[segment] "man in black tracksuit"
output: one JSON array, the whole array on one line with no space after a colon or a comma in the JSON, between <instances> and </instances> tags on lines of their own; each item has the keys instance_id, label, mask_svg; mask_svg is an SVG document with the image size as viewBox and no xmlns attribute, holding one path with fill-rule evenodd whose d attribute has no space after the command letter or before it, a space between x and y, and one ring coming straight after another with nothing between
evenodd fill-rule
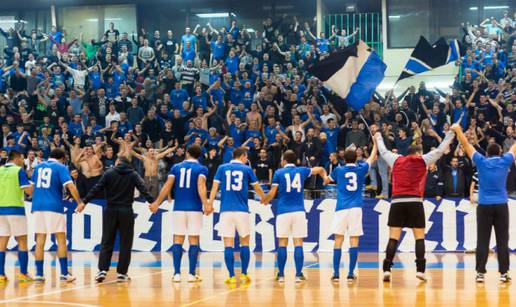
<instances>
[{"instance_id":1,"label":"man in black tracksuit","mask_svg":"<svg viewBox=\"0 0 516 307\"><path fill-rule=\"evenodd\" d=\"M127 158L123 157L119 157L116 162L116 166L106 171L95 186L90 190L84 200L85 204L95 197L99 192L103 193L107 203L103 215L103 229L100 253L98 267L99 271L96 276L96 281L101 282L105 279L110 266L113 249L117 232L118 232L120 237L119 260L117 268L118 275L117 280L120 282L128 281L127 271L130 264L134 230L134 215L132 207L135 187L139 190L142 196L151 204L155 199L148 193L143 180L133 168Z\"/></svg>"}]
</instances>

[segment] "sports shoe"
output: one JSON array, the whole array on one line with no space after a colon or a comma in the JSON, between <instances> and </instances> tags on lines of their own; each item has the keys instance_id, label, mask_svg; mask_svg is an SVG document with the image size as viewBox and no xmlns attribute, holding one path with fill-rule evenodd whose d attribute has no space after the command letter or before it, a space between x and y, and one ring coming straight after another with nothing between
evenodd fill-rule
<instances>
[{"instance_id":1,"label":"sports shoe","mask_svg":"<svg viewBox=\"0 0 516 307\"><path fill-rule=\"evenodd\" d=\"M307 280L305 276L301 273L300 275L296 275L295 280L296 284L297 283L303 282Z\"/></svg>"},{"instance_id":2,"label":"sports shoe","mask_svg":"<svg viewBox=\"0 0 516 307\"><path fill-rule=\"evenodd\" d=\"M95 281L99 283L103 282L105 280L107 273L106 271L100 271L96 274L95 279Z\"/></svg>"},{"instance_id":3,"label":"sports shoe","mask_svg":"<svg viewBox=\"0 0 516 307\"><path fill-rule=\"evenodd\" d=\"M225 281L226 284L236 284L237 282L236 276L231 276L233 277L228 277Z\"/></svg>"},{"instance_id":4,"label":"sports shoe","mask_svg":"<svg viewBox=\"0 0 516 307\"><path fill-rule=\"evenodd\" d=\"M427 280L425 274L426 273L421 272L417 272L416 274L416 278L424 282L428 281Z\"/></svg>"},{"instance_id":5,"label":"sports shoe","mask_svg":"<svg viewBox=\"0 0 516 307\"><path fill-rule=\"evenodd\" d=\"M386 282L390 282L391 278L391 272L389 271L384 271L383 274L383 281Z\"/></svg>"},{"instance_id":6,"label":"sports shoe","mask_svg":"<svg viewBox=\"0 0 516 307\"><path fill-rule=\"evenodd\" d=\"M30 275L26 274L19 273L17 276L18 281L22 283L27 282L32 282L34 280Z\"/></svg>"},{"instance_id":7,"label":"sports shoe","mask_svg":"<svg viewBox=\"0 0 516 307\"><path fill-rule=\"evenodd\" d=\"M334 283L339 283L340 281L340 276L334 275L331 277L331 281Z\"/></svg>"},{"instance_id":8,"label":"sports shoe","mask_svg":"<svg viewBox=\"0 0 516 307\"><path fill-rule=\"evenodd\" d=\"M37 282L45 282L45 278L46 277L37 275L34 277L34 281Z\"/></svg>"},{"instance_id":9,"label":"sports shoe","mask_svg":"<svg viewBox=\"0 0 516 307\"><path fill-rule=\"evenodd\" d=\"M122 282L128 282L132 279L126 274L118 274L117 277L117 282L121 283Z\"/></svg>"},{"instance_id":10,"label":"sports shoe","mask_svg":"<svg viewBox=\"0 0 516 307\"><path fill-rule=\"evenodd\" d=\"M512 279L511 278L508 273L503 273L505 274L501 274L500 277L500 281L506 283L511 282Z\"/></svg>"},{"instance_id":11,"label":"sports shoe","mask_svg":"<svg viewBox=\"0 0 516 307\"><path fill-rule=\"evenodd\" d=\"M5 285L8 281L7 277L4 275L0 275L0 285Z\"/></svg>"},{"instance_id":12,"label":"sports shoe","mask_svg":"<svg viewBox=\"0 0 516 307\"><path fill-rule=\"evenodd\" d=\"M381 195L378 195L374 198L379 199L386 199L387 197L383 195L379 194Z\"/></svg>"},{"instance_id":13,"label":"sports shoe","mask_svg":"<svg viewBox=\"0 0 516 307\"><path fill-rule=\"evenodd\" d=\"M240 274L239 278L242 283L250 283L251 281L251 279L248 274Z\"/></svg>"},{"instance_id":14,"label":"sports shoe","mask_svg":"<svg viewBox=\"0 0 516 307\"><path fill-rule=\"evenodd\" d=\"M188 277L188 282L190 283L194 282L198 282L202 281L202 278L200 276L196 275L189 274Z\"/></svg>"},{"instance_id":15,"label":"sports shoe","mask_svg":"<svg viewBox=\"0 0 516 307\"><path fill-rule=\"evenodd\" d=\"M173 281L173 282L177 283L181 282L181 275L179 274L174 274L172 279Z\"/></svg>"},{"instance_id":16,"label":"sports shoe","mask_svg":"<svg viewBox=\"0 0 516 307\"><path fill-rule=\"evenodd\" d=\"M72 275L69 273L66 275L61 275L60 277L60 281L63 282L72 282L76 280L76 277Z\"/></svg>"},{"instance_id":17,"label":"sports shoe","mask_svg":"<svg viewBox=\"0 0 516 307\"><path fill-rule=\"evenodd\" d=\"M484 281L484 273L477 272L476 277L476 282L479 283L483 283Z\"/></svg>"},{"instance_id":18,"label":"sports shoe","mask_svg":"<svg viewBox=\"0 0 516 307\"><path fill-rule=\"evenodd\" d=\"M372 185L368 185L364 188L367 190L372 190L376 191L377 190L377 186Z\"/></svg>"},{"instance_id":19,"label":"sports shoe","mask_svg":"<svg viewBox=\"0 0 516 307\"><path fill-rule=\"evenodd\" d=\"M352 282L356 281L357 280L357 276L353 274L354 275L348 275L347 277L347 281L351 283Z\"/></svg>"},{"instance_id":20,"label":"sports shoe","mask_svg":"<svg viewBox=\"0 0 516 307\"><path fill-rule=\"evenodd\" d=\"M285 281L285 277L283 275L279 275L279 273L276 277L276 281L279 283L284 283Z\"/></svg>"}]
</instances>

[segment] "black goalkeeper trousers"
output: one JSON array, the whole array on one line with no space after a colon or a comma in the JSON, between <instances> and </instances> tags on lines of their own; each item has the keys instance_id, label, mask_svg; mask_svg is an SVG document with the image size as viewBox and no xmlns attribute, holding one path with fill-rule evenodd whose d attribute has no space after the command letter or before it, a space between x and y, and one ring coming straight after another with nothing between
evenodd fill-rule
<instances>
[{"instance_id":1,"label":"black goalkeeper trousers","mask_svg":"<svg viewBox=\"0 0 516 307\"><path fill-rule=\"evenodd\" d=\"M108 271L110 267L113 250L117 233L118 233L120 238L119 243L119 257L117 269L117 273L122 274L127 274L128 269L131 259L131 252L133 243L134 225L134 214L132 210L114 210L108 208L104 210L103 217L103 228L98 267L99 271Z\"/></svg>"},{"instance_id":2,"label":"black goalkeeper trousers","mask_svg":"<svg viewBox=\"0 0 516 307\"><path fill-rule=\"evenodd\" d=\"M509 212L507 204L498 204L496 205L478 205L477 210L477 236L476 259L476 271L482 273L486 273L486 265L489 253L489 246L492 228L494 227L496 239L496 247L499 266L499 272L503 274L507 272L509 268L509 249L508 245L509 237Z\"/></svg>"}]
</instances>

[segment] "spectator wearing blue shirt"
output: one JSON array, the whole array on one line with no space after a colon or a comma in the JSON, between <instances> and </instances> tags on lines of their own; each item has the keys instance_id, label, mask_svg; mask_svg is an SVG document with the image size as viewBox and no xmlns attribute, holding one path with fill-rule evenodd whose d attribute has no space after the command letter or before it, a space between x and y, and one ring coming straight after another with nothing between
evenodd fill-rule
<instances>
[{"instance_id":1,"label":"spectator wearing blue shirt","mask_svg":"<svg viewBox=\"0 0 516 307\"><path fill-rule=\"evenodd\" d=\"M175 85L175 89L173 89L170 93L172 107L174 110L177 109L181 110L183 106L184 101L186 101L190 98L187 91L186 90L181 88L181 85L178 81Z\"/></svg>"},{"instance_id":2,"label":"spectator wearing blue shirt","mask_svg":"<svg viewBox=\"0 0 516 307\"><path fill-rule=\"evenodd\" d=\"M239 60L240 62L239 55L238 57L232 49L229 53L229 56L226 58L225 62L227 71L233 75L238 71L239 65Z\"/></svg>"},{"instance_id":3,"label":"spectator wearing blue shirt","mask_svg":"<svg viewBox=\"0 0 516 307\"><path fill-rule=\"evenodd\" d=\"M212 61L214 60L219 61L223 60L225 53L225 43L224 43L222 35L218 34L217 37L216 41L212 41L210 44L211 48ZM208 39L206 36L206 40Z\"/></svg>"},{"instance_id":4,"label":"spectator wearing blue shirt","mask_svg":"<svg viewBox=\"0 0 516 307\"><path fill-rule=\"evenodd\" d=\"M206 140L207 140L208 136L208 131L202 128L202 119L200 118L195 118L194 121L194 127L188 131L184 139L187 144L188 145L194 143L196 137L197 137L201 138L203 145Z\"/></svg>"},{"instance_id":5,"label":"spectator wearing blue shirt","mask_svg":"<svg viewBox=\"0 0 516 307\"><path fill-rule=\"evenodd\" d=\"M195 91L195 93L196 95L192 97L193 106L196 110L198 107L202 107L203 111L206 111L207 109L207 101L206 94L202 92L202 90L201 86L196 86Z\"/></svg>"},{"instance_id":6,"label":"spectator wearing blue shirt","mask_svg":"<svg viewBox=\"0 0 516 307\"><path fill-rule=\"evenodd\" d=\"M75 114L77 115L74 115L73 121L70 122L68 126L69 130L73 137L74 136L81 137L84 132L83 129L83 124L82 119L80 114Z\"/></svg>"}]
</instances>

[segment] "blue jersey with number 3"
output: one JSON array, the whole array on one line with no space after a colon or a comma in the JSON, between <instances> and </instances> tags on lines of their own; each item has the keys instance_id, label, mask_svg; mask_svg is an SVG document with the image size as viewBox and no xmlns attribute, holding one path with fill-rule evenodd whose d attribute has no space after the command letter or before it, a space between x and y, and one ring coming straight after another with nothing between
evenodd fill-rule
<instances>
[{"instance_id":1,"label":"blue jersey with number 3","mask_svg":"<svg viewBox=\"0 0 516 307\"><path fill-rule=\"evenodd\" d=\"M174 177L174 211L202 211L202 203L198 191L198 180L199 176L207 177L208 171L207 167L194 160L186 160L173 166L169 174L169 177Z\"/></svg>"},{"instance_id":2,"label":"blue jersey with number 3","mask_svg":"<svg viewBox=\"0 0 516 307\"><path fill-rule=\"evenodd\" d=\"M248 190L249 184L253 185L259 182L251 167L244 164L239 161L234 160L229 163L223 164L218 168L213 181L220 183L221 197L221 203L220 212L231 211L249 212L248 201Z\"/></svg>"},{"instance_id":3,"label":"blue jersey with number 3","mask_svg":"<svg viewBox=\"0 0 516 307\"><path fill-rule=\"evenodd\" d=\"M64 213L63 194L63 189L66 184L73 181L66 166L53 159L48 159L50 160L37 165L33 172L31 179L34 185L32 205L32 212L43 211L48 211L60 213Z\"/></svg>"},{"instance_id":4,"label":"blue jersey with number 3","mask_svg":"<svg viewBox=\"0 0 516 307\"><path fill-rule=\"evenodd\" d=\"M359 163L355 164L348 164L335 168L330 175L330 177L337 185L337 200L336 211L358 207L362 207L363 201L362 191L366 175L369 169L369 163Z\"/></svg>"},{"instance_id":5,"label":"blue jersey with number 3","mask_svg":"<svg viewBox=\"0 0 516 307\"><path fill-rule=\"evenodd\" d=\"M284 167L276 171L273 177L272 184L278 186L278 192L277 213L278 215L292 212L305 212L304 203L304 181L311 176L311 169L306 167L297 167L292 164L289 164Z\"/></svg>"}]
</instances>

